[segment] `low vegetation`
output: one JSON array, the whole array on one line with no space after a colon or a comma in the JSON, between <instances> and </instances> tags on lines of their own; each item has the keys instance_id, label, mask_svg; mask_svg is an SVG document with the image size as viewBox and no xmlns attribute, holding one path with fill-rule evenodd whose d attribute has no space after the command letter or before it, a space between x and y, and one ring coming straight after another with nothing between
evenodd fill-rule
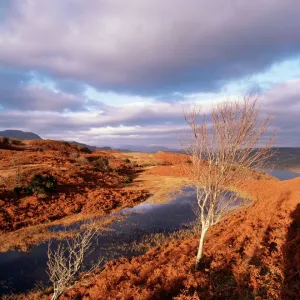
<instances>
[{"instance_id":1,"label":"low vegetation","mask_svg":"<svg viewBox=\"0 0 300 300\"><path fill-rule=\"evenodd\" d=\"M29 184L28 189L32 191L33 194L38 195L50 195L54 192L56 191L57 184L57 180L51 175L43 175L38 174L34 175Z\"/></svg>"},{"instance_id":2,"label":"low vegetation","mask_svg":"<svg viewBox=\"0 0 300 300\"><path fill-rule=\"evenodd\" d=\"M21 140L14 138L9 138L0 136L0 143L12 145L21 145L23 144L22 140Z\"/></svg>"},{"instance_id":3,"label":"low vegetation","mask_svg":"<svg viewBox=\"0 0 300 300\"><path fill-rule=\"evenodd\" d=\"M88 165L90 163L88 159L84 156L80 155L76 157L74 153L72 157L73 157L75 156L74 160L78 163L82 165Z\"/></svg>"},{"instance_id":4,"label":"low vegetation","mask_svg":"<svg viewBox=\"0 0 300 300\"><path fill-rule=\"evenodd\" d=\"M159 247L165 246L172 241L176 241L185 240L191 237L198 236L201 234L201 224L197 218L196 221L191 223L192 224L187 224L186 228L182 229L169 233L160 233L150 234L143 237L141 241L135 242L129 245L124 245L124 247L130 248L134 251L145 253L147 251L154 248Z\"/></svg>"},{"instance_id":5,"label":"low vegetation","mask_svg":"<svg viewBox=\"0 0 300 300\"><path fill-rule=\"evenodd\" d=\"M125 176L124 179L124 183L127 184L128 184L133 182L132 178L131 178L127 176Z\"/></svg>"},{"instance_id":6,"label":"low vegetation","mask_svg":"<svg viewBox=\"0 0 300 300\"><path fill-rule=\"evenodd\" d=\"M130 159L128 158L127 158L123 160L125 161L123 162L127 163L131 163Z\"/></svg>"},{"instance_id":7,"label":"low vegetation","mask_svg":"<svg viewBox=\"0 0 300 300\"><path fill-rule=\"evenodd\" d=\"M207 231L202 257L196 271L195 266L195 256L199 248L199 237L202 233L201 214L196 223L173 233L152 234L131 245L122 245L120 240L120 247L129 247L144 255L108 262L99 272L82 274L76 266L82 265L84 255L71 256L81 251L72 251L74 244L70 238L68 242L49 249L49 265L48 273L54 286L49 289L17 297L14 299L58 299L62 300L81 299L262 299L297 299L299 288L299 189L299 179L281 182L253 171L242 170L234 164L228 164L229 175L234 175L237 182L233 184L237 192L241 191L254 202L245 209L240 209L221 219ZM27 233L25 239L36 237L40 232L38 228L47 224L63 224L64 220L70 224L75 220L80 222L82 215L105 216L123 207L133 206L147 198L150 193L157 194L163 190L162 198L165 200L171 189L190 183L193 178L186 170L195 166L194 161L186 156L162 152L151 155L142 153L121 153L105 151L96 151L92 153L81 152L76 146L65 143L50 145L51 141L38 142L31 146L26 141L21 145L16 145L20 150L0 150L2 175L4 179L17 178L17 187L31 187L31 195L24 190L18 196L2 182L0 186L0 214L1 244L5 245L5 240L21 239L22 232ZM215 171L223 164L212 164L211 169L207 160L197 165L202 174L219 174ZM40 201L39 195L43 195L49 187L52 195L47 201ZM80 156L85 158L86 163L80 164L75 160ZM13 163L7 155L16 157ZM85 254L93 248L87 247ZM140 169L134 166L145 166ZM50 173L53 179L47 177Z\"/></svg>"},{"instance_id":8,"label":"low vegetation","mask_svg":"<svg viewBox=\"0 0 300 300\"><path fill-rule=\"evenodd\" d=\"M27 186L16 186L14 189L14 193L19 196L26 196L30 195L43 196L51 196L56 190L57 184L57 180L51 175L45 174L47 175L37 174L33 176L31 180Z\"/></svg>"},{"instance_id":9,"label":"low vegetation","mask_svg":"<svg viewBox=\"0 0 300 300\"><path fill-rule=\"evenodd\" d=\"M108 159L104 158L105 157L101 157L97 159L92 162L93 165L97 170L102 171L110 171L111 169L109 165L109 163Z\"/></svg>"},{"instance_id":10,"label":"low vegetation","mask_svg":"<svg viewBox=\"0 0 300 300\"><path fill-rule=\"evenodd\" d=\"M104 216L114 211L127 207L133 206L145 200L149 195L148 186L151 182L135 182L135 178L140 175L143 169L134 167L139 161L130 157L130 163L125 163L127 156L117 152L100 150L88 154L83 148L83 152L77 146L65 142L38 140L33 141L22 141L22 145L16 145L17 150L8 149L0 150L0 224L1 242L0 251L4 251L18 247L29 249L31 244L37 243L41 240L47 238L47 226L43 228L43 234L36 234L35 226L58 222L70 224L91 217ZM30 228L35 237L30 237ZM5 238L7 233L10 238Z\"/></svg>"}]
</instances>

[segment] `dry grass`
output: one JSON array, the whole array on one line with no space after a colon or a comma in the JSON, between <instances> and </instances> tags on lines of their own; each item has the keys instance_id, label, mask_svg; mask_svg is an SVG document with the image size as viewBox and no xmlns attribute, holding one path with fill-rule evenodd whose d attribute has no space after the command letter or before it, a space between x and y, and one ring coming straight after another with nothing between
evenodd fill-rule
<instances>
[{"instance_id":1,"label":"dry grass","mask_svg":"<svg viewBox=\"0 0 300 300\"><path fill-rule=\"evenodd\" d=\"M50 232L48 229L49 226L45 225L38 225L36 226L29 227L22 229L18 230L14 232L3 234L0 235L0 252L6 252L10 250L16 250L16 249L27 252L33 245L37 245L43 241L50 239L64 239L73 235L75 232L71 231Z\"/></svg>"},{"instance_id":2,"label":"dry grass","mask_svg":"<svg viewBox=\"0 0 300 300\"><path fill-rule=\"evenodd\" d=\"M147 299L145 295L150 297L160 290L162 295L167 293L178 295L177 286L182 284L189 288L187 295L190 296L200 285L201 291L201 299L209 299L212 294L216 296L224 287L223 293L234 298L235 286L229 289L222 272L229 269L231 276L239 279L247 287L241 286L245 291L250 290L264 279L264 275L257 275L256 270L257 266L249 265L249 258L258 250L256 245L261 245L257 255L272 266L278 265L281 258L277 255L269 255L269 246L274 242L278 243L276 253L280 250L285 238L286 227L290 225L288 215L299 197L299 179L292 182L280 182L272 180L249 180L240 184L239 189L251 199L258 199L246 210L236 210L229 216L223 219L212 231L209 238L209 243L206 249L208 257L213 253L216 257L211 269L211 278L209 273L193 273L192 268L194 255L197 245L197 239L187 237L193 236L193 232L188 230L167 235L153 235L144 239L144 244L135 245L146 250L150 247L162 245L171 241L169 245L152 250L143 256L129 260L121 260L117 262L108 263L102 275L98 277L94 276L90 278L91 283L86 286L82 284L62 299L74 299L84 297L84 293L88 291L89 295L87 299L117 299L117 294L136 296L140 295ZM10 299L45 299L50 294L38 292L37 294L32 293ZM244 282L241 278L243 264L246 264L245 270L250 273L251 279ZM267 201L271 203L271 211L265 209ZM162 184L163 176L158 179ZM268 290L272 292L272 285ZM269 236L265 239L264 234ZM272 298L270 293L270 299L279 299Z\"/></svg>"},{"instance_id":3,"label":"dry grass","mask_svg":"<svg viewBox=\"0 0 300 300\"><path fill-rule=\"evenodd\" d=\"M191 237L198 236L201 232L201 225L198 219L196 221L190 224L188 224L187 229L182 229L169 233L160 233L150 234L144 237L141 241L137 242L134 242L129 246L132 250L140 252L145 252L153 248L162 246L167 244L173 241L184 240Z\"/></svg>"},{"instance_id":4,"label":"dry grass","mask_svg":"<svg viewBox=\"0 0 300 300\"><path fill-rule=\"evenodd\" d=\"M141 173L137 178L131 186L130 184L130 189L140 189L142 188L149 191L151 194L151 198L148 199L152 203L165 203L173 200L176 196L182 192L182 187L190 184L188 179L183 177L163 176L149 175L146 173ZM146 168L149 169L151 168Z\"/></svg>"},{"instance_id":5,"label":"dry grass","mask_svg":"<svg viewBox=\"0 0 300 300\"><path fill-rule=\"evenodd\" d=\"M63 219L58 221L54 221L46 224L31 226L12 232L0 234L0 252L6 252L10 250L18 250L22 251L27 252L34 246L51 239L63 240L63 239L71 237L78 233L78 230L62 230L55 232L48 230L53 226L60 226L63 228L67 229L67 227L77 222L83 222L81 226L79 230L86 228L93 228L99 231L106 230L109 225L115 220L121 218L115 216L107 217L104 219L95 219L98 217L97 214L78 214ZM84 222L85 220L94 221L92 222Z\"/></svg>"},{"instance_id":6,"label":"dry grass","mask_svg":"<svg viewBox=\"0 0 300 300\"><path fill-rule=\"evenodd\" d=\"M155 159L154 154L137 152L131 152L125 153L125 152L123 153L117 153L117 157L124 159L128 158L131 162L134 162L144 167L152 166L156 166L158 163L159 162Z\"/></svg>"}]
</instances>

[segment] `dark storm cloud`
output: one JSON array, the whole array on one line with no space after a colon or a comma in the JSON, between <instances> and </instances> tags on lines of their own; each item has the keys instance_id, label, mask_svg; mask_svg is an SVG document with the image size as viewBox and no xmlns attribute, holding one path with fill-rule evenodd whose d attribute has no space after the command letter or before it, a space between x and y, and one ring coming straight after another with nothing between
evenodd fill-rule
<instances>
[{"instance_id":1,"label":"dark storm cloud","mask_svg":"<svg viewBox=\"0 0 300 300\"><path fill-rule=\"evenodd\" d=\"M36 132L46 138L52 138L65 139L66 137L87 142L107 141L111 139L113 145L124 144L133 139L138 143L144 144L147 140L147 144L162 141L174 145L179 133L184 128L183 113L188 104L187 102L174 102L156 101L133 103L121 106L115 105L108 105L92 99L86 99L77 95L61 92L55 92L49 89L28 84L32 78L29 74L21 70L2 69L0 73L0 105L5 108L0 113L0 129L13 128ZM278 128L278 145L300 146L297 138L300 133L300 80L292 80L277 85L262 93L261 98L264 112L274 112L274 127ZM211 100L201 101L204 112L209 112L211 105ZM220 101L220 98L213 101Z\"/></svg>"},{"instance_id":2,"label":"dark storm cloud","mask_svg":"<svg viewBox=\"0 0 300 300\"><path fill-rule=\"evenodd\" d=\"M44 137L63 139L67 137L97 144L99 140L114 143L171 143L177 139L176 133L183 130L183 104L197 99L197 92L211 91L210 96L232 79L244 79L257 72L261 72L272 64L300 54L300 2L295 0L212 0L163 0L130 0L126 1L112 0L50 0L1 0L0 5L0 112L0 129L16 128L37 132ZM299 146L300 80L294 80L274 86L260 82L248 83L248 91L261 92L265 111L273 110L275 119L274 126L278 128L278 144ZM122 100L122 95L114 102L113 96L103 102L85 97L88 84L100 89L99 97L105 97L105 91L126 94ZM136 104L134 97L138 94L147 94L153 97L140 97ZM207 109L211 108L211 102L202 100ZM131 104L129 99L128 94L133 96ZM122 106L115 103L128 103Z\"/></svg>"},{"instance_id":3,"label":"dark storm cloud","mask_svg":"<svg viewBox=\"0 0 300 300\"><path fill-rule=\"evenodd\" d=\"M252 0L216 0L212 1L200 0L147 0L111 1L103 0L78 1L74 0L33 0L29 1L13 0L15 11L9 10L10 17L0 31L0 61L11 66L21 66L49 72L55 76L60 76L85 82L103 89L133 93L140 93L156 95L177 91L188 91L217 89L229 80L256 73L276 62L300 53L300 20L299 16L300 2L295 0Z\"/></svg>"}]
</instances>

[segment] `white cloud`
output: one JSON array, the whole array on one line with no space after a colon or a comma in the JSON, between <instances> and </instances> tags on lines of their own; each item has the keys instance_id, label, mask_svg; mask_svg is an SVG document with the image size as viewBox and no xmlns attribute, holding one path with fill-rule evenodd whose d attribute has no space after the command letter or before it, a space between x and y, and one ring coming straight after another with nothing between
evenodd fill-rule
<instances>
[{"instance_id":1,"label":"white cloud","mask_svg":"<svg viewBox=\"0 0 300 300\"><path fill-rule=\"evenodd\" d=\"M7 111L0 111L0 129L15 128L36 132L45 138L76 140L90 144L120 146L131 143L142 145L158 144L168 146L179 147L177 140L178 133L183 132L186 127L183 118L183 107L196 99L208 113L212 105L212 98L216 104L225 98L217 93L214 100L210 94L208 100L204 101L204 95L193 94L187 97L187 101L169 103L156 101L131 103L126 105L106 105L97 111L59 112L53 111L25 111L14 109ZM285 146L300 146L298 137L300 133L300 79L278 84L261 95L260 100L264 112L274 112L274 127L278 127L278 145Z\"/></svg>"}]
</instances>

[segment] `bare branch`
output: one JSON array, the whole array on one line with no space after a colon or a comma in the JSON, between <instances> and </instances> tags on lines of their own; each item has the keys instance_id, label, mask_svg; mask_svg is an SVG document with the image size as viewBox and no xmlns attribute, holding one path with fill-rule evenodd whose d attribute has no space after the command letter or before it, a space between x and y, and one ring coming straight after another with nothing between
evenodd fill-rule
<instances>
[{"instance_id":1,"label":"bare branch","mask_svg":"<svg viewBox=\"0 0 300 300\"><path fill-rule=\"evenodd\" d=\"M226 188L234 186L237 174L241 175L248 169L261 169L266 168L269 160L274 154L272 148L275 137L275 132L270 134L267 138L266 134L272 122L271 116L261 117L258 105L258 99L252 95L242 98L242 101L226 101L215 106L209 116L202 114L200 109L195 106L184 113L184 118L188 125L190 130L186 137L185 142L181 141L181 145L190 158L191 164L186 165L186 169L196 191L202 226L202 231L196 265L198 264L202 254L205 235L208 229L215 224L231 209L233 204L237 201L237 195L233 193L227 193Z\"/></svg>"},{"instance_id":2,"label":"bare branch","mask_svg":"<svg viewBox=\"0 0 300 300\"><path fill-rule=\"evenodd\" d=\"M92 247L93 239L96 237L97 233L94 229L91 228L84 231L85 232L80 232L73 238L64 242L59 243L55 250L52 250L52 245L50 241L48 248L48 264L47 262L49 279L53 284L53 290L52 300L56 300L67 290L74 286L76 282L76 280L83 265L84 259L88 254L92 252ZM102 261L99 259L87 272L88 274L92 273L95 269L99 267Z\"/></svg>"}]
</instances>

